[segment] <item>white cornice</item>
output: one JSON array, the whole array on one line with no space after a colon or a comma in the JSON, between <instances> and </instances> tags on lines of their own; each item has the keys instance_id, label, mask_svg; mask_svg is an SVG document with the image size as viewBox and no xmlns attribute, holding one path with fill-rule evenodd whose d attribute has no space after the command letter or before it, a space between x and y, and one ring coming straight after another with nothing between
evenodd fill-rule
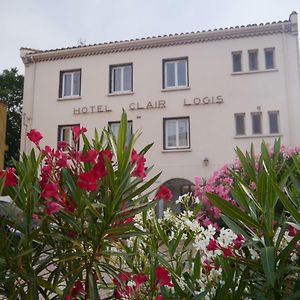
<instances>
[{"instance_id":1,"label":"white cornice","mask_svg":"<svg viewBox=\"0 0 300 300\"><path fill-rule=\"evenodd\" d=\"M25 65L35 62L63 59L84 56L98 55L116 52L132 51L149 48L167 47L170 46L206 42L227 39L232 39L266 35L282 33L291 33L295 34L290 22L287 21L283 22L261 25L251 25L227 29L221 29L210 31L192 33L178 34L166 36L162 36L126 41L107 43L69 48L57 49L45 51L40 51L32 49L22 48L23 54L21 56Z\"/></svg>"}]
</instances>

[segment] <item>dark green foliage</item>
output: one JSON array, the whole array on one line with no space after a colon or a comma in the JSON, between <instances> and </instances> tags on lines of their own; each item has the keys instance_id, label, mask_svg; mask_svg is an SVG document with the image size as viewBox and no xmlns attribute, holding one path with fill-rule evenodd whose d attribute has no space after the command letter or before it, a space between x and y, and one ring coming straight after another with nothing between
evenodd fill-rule
<instances>
[{"instance_id":1,"label":"dark green foliage","mask_svg":"<svg viewBox=\"0 0 300 300\"><path fill-rule=\"evenodd\" d=\"M21 131L22 113L23 87L24 81L24 76L19 74L17 68L13 68L9 70L4 70L0 76L0 99L6 103L8 107L7 118L7 126L6 143L8 146L8 150L5 154L5 166L12 166L12 159L19 160L20 138Z\"/></svg>"}]
</instances>

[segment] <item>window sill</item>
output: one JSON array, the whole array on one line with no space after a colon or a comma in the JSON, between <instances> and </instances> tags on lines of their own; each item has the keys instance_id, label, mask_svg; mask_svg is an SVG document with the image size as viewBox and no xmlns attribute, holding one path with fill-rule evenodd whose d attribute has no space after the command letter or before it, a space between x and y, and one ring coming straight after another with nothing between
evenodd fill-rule
<instances>
[{"instance_id":1,"label":"window sill","mask_svg":"<svg viewBox=\"0 0 300 300\"><path fill-rule=\"evenodd\" d=\"M167 88L161 89L161 92L177 91L182 90L190 90L191 88L187 86L185 87L181 87Z\"/></svg>"},{"instance_id":2,"label":"window sill","mask_svg":"<svg viewBox=\"0 0 300 300\"><path fill-rule=\"evenodd\" d=\"M258 70L248 71L236 72L232 72L231 75L243 75L252 74L263 73L276 72L279 70L277 69L267 69L263 70Z\"/></svg>"},{"instance_id":3,"label":"window sill","mask_svg":"<svg viewBox=\"0 0 300 300\"><path fill-rule=\"evenodd\" d=\"M135 93L132 91L127 91L125 92L120 92L108 93L107 96L115 96L128 95L132 95Z\"/></svg>"},{"instance_id":4,"label":"window sill","mask_svg":"<svg viewBox=\"0 0 300 300\"><path fill-rule=\"evenodd\" d=\"M162 153L167 153L182 152L190 152L193 150L189 148L187 149L183 149L177 148L179 149L168 149L162 150Z\"/></svg>"},{"instance_id":5,"label":"window sill","mask_svg":"<svg viewBox=\"0 0 300 300\"><path fill-rule=\"evenodd\" d=\"M234 139L243 139L260 138L277 137L281 137L283 135L279 133L276 134L263 134L247 135L240 135L234 136Z\"/></svg>"},{"instance_id":6,"label":"window sill","mask_svg":"<svg viewBox=\"0 0 300 300\"><path fill-rule=\"evenodd\" d=\"M74 100L78 100L82 99L82 96L71 96L69 97L65 97L57 98L58 101L63 101Z\"/></svg>"}]
</instances>

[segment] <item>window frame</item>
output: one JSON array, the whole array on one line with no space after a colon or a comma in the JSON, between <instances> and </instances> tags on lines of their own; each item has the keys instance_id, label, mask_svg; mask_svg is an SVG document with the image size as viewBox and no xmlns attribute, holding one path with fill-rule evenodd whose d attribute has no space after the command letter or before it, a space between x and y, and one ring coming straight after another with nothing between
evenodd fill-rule
<instances>
[{"instance_id":1,"label":"window frame","mask_svg":"<svg viewBox=\"0 0 300 300\"><path fill-rule=\"evenodd\" d=\"M190 117L188 116L184 116L182 117L177 117L163 118L163 150L180 150L191 149L190 127ZM166 127L167 121L174 120L178 121L179 120L183 120L181 119L186 119L188 123L187 130L188 130L187 135L187 146L179 146L179 137L178 122L176 124L176 146L174 147L168 147L167 144L167 136L168 138L167 131L167 125Z\"/></svg>"},{"instance_id":2,"label":"window frame","mask_svg":"<svg viewBox=\"0 0 300 300\"><path fill-rule=\"evenodd\" d=\"M249 71L254 71L254 72L259 70L259 53L258 49L251 49L249 50L248 51L248 63ZM251 68L250 57L251 53L252 55L253 53L257 55L255 56L256 60L256 68Z\"/></svg>"},{"instance_id":3,"label":"window frame","mask_svg":"<svg viewBox=\"0 0 300 300\"><path fill-rule=\"evenodd\" d=\"M188 88L189 86L189 65L188 58L187 56L185 57L172 58L164 59L162 61L162 86L163 90L170 90L177 89ZM174 77L175 75L175 85L173 86L167 86L167 76L166 67L167 63L173 63L175 64L174 73L175 71ZM186 80L186 84L184 85L178 85L178 63L182 61L184 61L186 64L186 74L185 72Z\"/></svg>"},{"instance_id":4,"label":"window frame","mask_svg":"<svg viewBox=\"0 0 300 300\"><path fill-rule=\"evenodd\" d=\"M268 115L269 127L269 133L272 134L279 134L280 131L279 126L279 112L278 110L274 110L272 111L268 111ZM276 114L276 121L277 131L275 132L271 132L271 120L270 118L271 114Z\"/></svg>"},{"instance_id":5,"label":"window frame","mask_svg":"<svg viewBox=\"0 0 300 300\"><path fill-rule=\"evenodd\" d=\"M57 136L57 146L59 142L63 141L65 141L60 139L63 127L64 128L70 128L70 131L72 127L80 127L80 126L79 122L78 124L70 124L58 125ZM77 148L76 150L78 151L80 147L79 145L80 143L80 139L79 139L77 144ZM68 142L70 146L74 147L74 144L71 144ZM72 135L74 134L71 131Z\"/></svg>"},{"instance_id":6,"label":"window frame","mask_svg":"<svg viewBox=\"0 0 300 300\"><path fill-rule=\"evenodd\" d=\"M116 94L129 93L133 92L133 64L132 62L130 63L126 63L109 65L109 93L112 94ZM114 74L113 70L118 68L121 69L121 90L119 91L115 91L114 88ZM131 85L129 90L124 90L124 71L125 67L127 67L130 66L131 68Z\"/></svg>"},{"instance_id":7,"label":"window frame","mask_svg":"<svg viewBox=\"0 0 300 300\"><path fill-rule=\"evenodd\" d=\"M234 73L238 73L243 71L242 56L242 51L234 51L230 52L232 53L232 72ZM238 55L236 54L240 55L240 70L235 70L234 57L234 55Z\"/></svg>"},{"instance_id":8,"label":"window frame","mask_svg":"<svg viewBox=\"0 0 300 300\"><path fill-rule=\"evenodd\" d=\"M131 120L127 120L127 128L128 130L128 125L130 122L131 126L130 131L130 136L134 135L133 134L133 121ZM111 127L111 125L115 124L119 124L120 126L120 121L109 121L108 123L108 127L112 128ZM119 137L115 136L116 139Z\"/></svg>"},{"instance_id":9,"label":"window frame","mask_svg":"<svg viewBox=\"0 0 300 300\"><path fill-rule=\"evenodd\" d=\"M265 69L267 70L271 70L275 69L275 47L267 47L269 48L264 48L264 53L265 65ZM273 66L271 68L267 67L267 62L266 53L269 51L273 52L272 53Z\"/></svg>"},{"instance_id":10,"label":"window frame","mask_svg":"<svg viewBox=\"0 0 300 300\"><path fill-rule=\"evenodd\" d=\"M59 98L64 99L72 98L81 97L81 93L82 75L82 70L81 68L79 69L61 70L59 74ZM71 95L64 95L64 89L65 75L68 74L72 74L71 85ZM77 73L78 71L80 75L79 86L79 94L74 95L74 89L73 91L74 85L74 73Z\"/></svg>"},{"instance_id":11,"label":"window frame","mask_svg":"<svg viewBox=\"0 0 300 300\"><path fill-rule=\"evenodd\" d=\"M252 128L252 134L255 135L261 135L263 132L263 127L262 112L251 112L251 116ZM254 127L253 116L255 116L258 115L260 116L260 132L254 132Z\"/></svg>"},{"instance_id":12,"label":"window frame","mask_svg":"<svg viewBox=\"0 0 300 300\"><path fill-rule=\"evenodd\" d=\"M244 113L236 113L234 114L235 122L235 135L238 136L245 136L246 134L246 125L245 120L246 114ZM243 133L238 133L237 126L237 117L238 117L241 116L243 117Z\"/></svg>"}]
</instances>

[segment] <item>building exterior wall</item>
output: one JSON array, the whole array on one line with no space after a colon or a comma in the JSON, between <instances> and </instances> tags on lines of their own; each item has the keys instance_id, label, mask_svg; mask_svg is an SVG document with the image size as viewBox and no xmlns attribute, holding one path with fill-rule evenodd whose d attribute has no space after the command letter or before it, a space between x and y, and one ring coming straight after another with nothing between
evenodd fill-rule
<instances>
[{"instance_id":1,"label":"building exterior wall","mask_svg":"<svg viewBox=\"0 0 300 300\"><path fill-rule=\"evenodd\" d=\"M244 150L249 149L252 142L257 149L262 140L272 144L275 138L281 137L283 144L292 146L300 143L299 119L300 105L299 64L298 50L297 15L292 13L288 22L274 25L265 25L266 29L274 26L274 33L263 33L263 25L252 29L252 33L246 34L251 28L239 28L235 36L230 38L225 35L230 31L218 32L209 34L213 38L204 41L148 47L137 49L86 55L66 56L74 50L60 50L43 53L28 52L22 55L25 62L24 113L25 125L22 130L21 149L28 152L32 146L26 140L26 132L35 127L44 134L44 144L57 145L58 125L79 124L89 129L88 136L92 136L95 128L100 130L110 122L119 120L123 108L127 111L129 120L133 121L133 131L142 130L142 134L137 147L154 142L152 149L147 157L149 165L155 164L154 172L164 170L159 183L175 178L183 178L193 182L195 176L209 177L214 170L228 162L232 162L235 156L234 149L237 145ZM165 151L163 145L163 118L190 117L190 149L183 150ZM188 57L189 88L165 91L162 87L163 59ZM109 95L109 65L133 63L133 92L120 95ZM81 98L66 100L58 99L59 81L59 71L81 69ZM251 112L262 112L262 134L256 135L251 134ZM269 134L268 111L279 111L279 134ZM235 135L235 121L233 116L237 113L245 113L246 136ZM275 68L271 70L264 70L264 48L275 48ZM233 51L242 51L243 73L232 73L232 55ZM248 72L248 51L252 49L257 49L259 70L255 72ZM203 104L203 101L217 101L217 96L223 103ZM53 58L56 53L65 53L66 57ZM164 101L160 108L145 108L159 105L159 101ZM174 36L169 39L177 42L178 37ZM187 105L199 102L201 98L201 105ZM96 112L99 105L104 112ZM204 158L208 158L208 165L204 164ZM90 51L88 47L79 51Z\"/></svg>"},{"instance_id":2,"label":"building exterior wall","mask_svg":"<svg viewBox=\"0 0 300 300\"><path fill-rule=\"evenodd\" d=\"M0 101L0 170L3 170L4 166L4 153L7 149L6 142L6 131L7 113L7 108L6 104Z\"/></svg>"}]
</instances>

